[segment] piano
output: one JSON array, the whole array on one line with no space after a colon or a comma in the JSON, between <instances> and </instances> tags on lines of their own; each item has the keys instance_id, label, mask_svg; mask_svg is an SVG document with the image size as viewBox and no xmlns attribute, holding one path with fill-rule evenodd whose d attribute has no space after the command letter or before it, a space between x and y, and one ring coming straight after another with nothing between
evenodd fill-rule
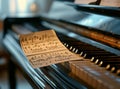
<instances>
[{"instance_id":1,"label":"piano","mask_svg":"<svg viewBox=\"0 0 120 89\"><path fill-rule=\"evenodd\" d=\"M118 7L102 6L96 5L67 3L57 2L59 1L54 1L50 10L49 14L38 14L34 16L20 17L18 15L12 16L8 16L4 21L4 28L3 43L4 47L6 50L10 55L10 81L13 81L14 83L11 83L11 89L15 89L15 80L14 73L15 67L19 68L19 69L34 89L90 89L119 89L120 85L120 24L120 8ZM25 34L38 31L46 30L47 29L54 29L57 34L57 35L63 44L67 48L72 52L77 54L81 57L83 57L83 59L79 61L78 60L55 64L46 67L38 68L32 68L25 56L21 48L19 40L19 35L21 34Z\"/></svg>"}]
</instances>

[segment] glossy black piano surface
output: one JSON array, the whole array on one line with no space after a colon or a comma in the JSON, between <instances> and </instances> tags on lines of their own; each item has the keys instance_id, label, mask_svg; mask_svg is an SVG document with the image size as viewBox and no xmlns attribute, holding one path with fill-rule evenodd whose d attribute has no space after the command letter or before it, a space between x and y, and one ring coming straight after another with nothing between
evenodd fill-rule
<instances>
[{"instance_id":1,"label":"glossy black piano surface","mask_svg":"<svg viewBox=\"0 0 120 89\"><path fill-rule=\"evenodd\" d=\"M119 29L120 27L119 22L120 24L120 20L117 15L116 17L112 17L104 15L99 14L95 14L81 11L77 11L72 7L66 4L65 4L58 2L54 2L51 11L46 15L41 15L33 17L28 17L30 18L24 17L20 18L16 17L9 17L5 19L4 26L4 34L3 43L7 51L10 53L12 62L18 67L26 78L35 89L43 88L50 89L54 88L55 89L84 89L88 88L101 89L118 89L120 86L120 43L119 39L120 37L120 33ZM19 39L19 34L44 30L46 30L47 29L54 29L62 43L71 51L80 55L84 59L81 61L72 61L41 68L33 69L24 55L20 46ZM98 37L100 36L100 38L94 38L96 36L96 32ZM95 34L94 35L90 35L89 36L90 32ZM103 39L100 39L102 35Z\"/></svg>"}]
</instances>

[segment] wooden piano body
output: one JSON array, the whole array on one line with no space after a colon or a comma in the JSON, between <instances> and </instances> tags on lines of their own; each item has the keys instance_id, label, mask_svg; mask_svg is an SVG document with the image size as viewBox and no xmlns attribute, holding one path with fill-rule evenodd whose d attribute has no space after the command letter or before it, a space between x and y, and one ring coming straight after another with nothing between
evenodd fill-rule
<instances>
[{"instance_id":1,"label":"wooden piano body","mask_svg":"<svg viewBox=\"0 0 120 89\"><path fill-rule=\"evenodd\" d=\"M53 4L52 11L47 15L42 15L26 18L28 17L21 17L23 18L15 17L7 17L4 22L4 31L3 42L4 46L8 53L10 53L11 57L11 62L10 68L14 68L14 66L18 67L26 78L35 89L84 89L88 88L101 89L118 89L120 86L120 39L120 9L115 7L116 8L98 6L90 5L79 5L68 3L63 4L63 3L58 2L54 2ZM80 57L84 57L82 61L72 61L59 64L55 64L50 66L41 68L33 69L24 55L20 46L19 39L19 34L24 34L26 33L38 31L46 29L51 29L51 28L55 30L59 38L67 48L71 51L80 55ZM12 83L11 88L13 88L15 86ZM10 74L12 74L13 70ZM65 9L61 8L64 7Z\"/></svg>"}]
</instances>

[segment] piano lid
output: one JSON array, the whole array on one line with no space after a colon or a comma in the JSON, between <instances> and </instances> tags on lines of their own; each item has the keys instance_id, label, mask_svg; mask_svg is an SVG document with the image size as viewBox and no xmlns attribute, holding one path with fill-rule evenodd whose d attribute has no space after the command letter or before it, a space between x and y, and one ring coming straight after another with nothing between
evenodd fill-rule
<instances>
[{"instance_id":1,"label":"piano lid","mask_svg":"<svg viewBox=\"0 0 120 89\"><path fill-rule=\"evenodd\" d=\"M63 20L66 21L71 22L78 25L84 25L90 27L96 28L96 29L108 32L113 34L120 35L120 30L119 32L120 24L119 26L120 22L120 17L119 19L120 15L119 16L120 12L120 8L116 7L99 6L97 5L90 5L80 4L68 3L54 2L52 5L51 9L50 10L49 14L47 14L47 16L53 19ZM106 13L101 11L107 11L107 14L104 14ZM77 10L73 7L78 7ZM94 9L99 13L94 12ZM95 8L93 9L89 10L90 8ZM113 12L115 13L113 16ZM85 10L83 9L86 8Z\"/></svg>"},{"instance_id":2,"label":"piano lid","mask_svg":"<svg viewBox=\"0 0 120 89\"><path fill-rule=\"evenodd\" d=\"M51 18L61 20L67 21L78 25L84 25L89 27L96 28L96 29L111 33L113 34L120 35L120 30L119 32L120 24L119 26L120 22L120 18L118 18L120 15L119 16L120 9L117 7L97 6L99 5L80 5L72 3L68 3L56 1L50 3L53 3L49 5L51 5L48 13L40 13L36 12L35 14L35 12L29 13L14 13L13 12L12 17L19 17L17 18L22 17L34 17L38 16L37 17L41 16L41 14L46 15ZM102 10L112 13L113 12L119 13L114 15L118 16L117 18L113 16L112 17L107 15L104 15L104 11L103 13ZM98 12L101 14L97 14L94 12L89 11L89 9L93 11L93 10ZM88 11L80 9L81 8L86 8L87 10ZM78 7L77 10L73 7ZM90 8L94 8L94 9L90 9ZM94 10L95 8L97 10ZM9 16L8 14L7 17ZM4 15L3 16L4 18Z\"/></svg>"}]
</instances>

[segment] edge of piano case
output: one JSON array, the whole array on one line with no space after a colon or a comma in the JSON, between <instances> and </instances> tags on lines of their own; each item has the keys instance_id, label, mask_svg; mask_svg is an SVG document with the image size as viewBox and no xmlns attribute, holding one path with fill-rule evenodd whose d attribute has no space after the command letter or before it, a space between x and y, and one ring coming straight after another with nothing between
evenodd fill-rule
<instances>
[{"instance_id":1,"label":"edge of piano case","mask_svg":"<svg viewBox=\"0 0 120 89\"><path fill-rule=\"evenodd\" d=\"M41 88L45 88L45 85L47 85L46 89L47 88L51 88L50 87L54 88L59 86L59 88L65 88L64 86L60 86L57 84L56 86L54 83L49 86L48 84L51 84L49 83L53 81L47 80L47 78L47 76L42 79L40 78L44 75L42 73L39 69L33 70L35 69L31 68L31 66L27 63L29 61L25 60L26 61L24 64L21 60L20 62L21 58L24 59L26 59L22 52L21 51L21 50L18 44L13 39L15 38L9 35L6 37L7 41L4 41L4 44L7 44L4 46L6 46L8 51L13 55L14 55L14 58L13 57L12 60L21 70L30 81L29 81L31 85L32 83L33 87L38 89ZM5 38L7 32L9 32L8 29L9 29L11 25L15 23L15 24L18 23L18 24L26 21L27 22L40 21L40 19L44 20L47 22L49 22L49 21L47 21L46 18L42 17L40 18L39 16L35 18L6 18L4 22L4 35L3 37ZM52 25L53 24L57 24L53 22L55 21L54 20L56 21L54 22L61 22L65 23L74 25L75 24L76 26L76 23L70 21L62 20L64 19L60 20L62 19L58 20L54 19L49 19L53 21L52 22ZM80 89L80 87L84 89L85 87L81 85L80 86L76 86L79 87ZM21 55L16 54L16 52L20 52ZM71 81L73 81L77 84L79 83L73 80ZM15 59L13 58L17 59L20 61L13 60ZM14 47L12 49L10 46L10 45ZM53 68L57 66L53 65L52 68L53 66ZM89 27L88 27L88 28L92 29ZM11 39L11 40L8 39L12 38ZM6 45L9 44L9 46ZM73 87L71 86L70 86L71 88ZM75 86L74 83L73 85ZM50 24L51 22L51 21L50 21ZM27 68L26 66L27 64ZM47 83L45 82L47 81ZM17 50L14 50L15 49Z\"/></svg>"}]
</instances>

